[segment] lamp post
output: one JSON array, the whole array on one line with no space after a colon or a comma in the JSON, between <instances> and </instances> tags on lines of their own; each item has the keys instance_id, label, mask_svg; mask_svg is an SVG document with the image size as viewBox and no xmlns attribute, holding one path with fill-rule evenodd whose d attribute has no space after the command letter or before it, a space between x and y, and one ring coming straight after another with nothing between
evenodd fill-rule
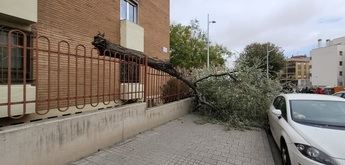
<instances>
[{"instance_id":1,"label":"lamp post","mask_svg":"<svg viewBox=\"0 0 345 165\"><path fill-rule=\"evenodd\" d=\"M209 13L207 16L207 69L209 69L210 65L210 45L209 32L210 24L213 24L217 22L215 21L210 21L209 18Z\"/></svg>"},{"instance_id":2,"label":"lamp post","mask_svg":"<svg viewBox=\"0 0 345 165\"><path fill-rule=\"evenodd\" d=\"M269 62L268 57L269 59L269 53L273 51L275 49L268 50L269 48L269 43L267 43L266 48L267 55L266 60L266 75L268 80L269 76Z\"/></svg>"}]
</instances>

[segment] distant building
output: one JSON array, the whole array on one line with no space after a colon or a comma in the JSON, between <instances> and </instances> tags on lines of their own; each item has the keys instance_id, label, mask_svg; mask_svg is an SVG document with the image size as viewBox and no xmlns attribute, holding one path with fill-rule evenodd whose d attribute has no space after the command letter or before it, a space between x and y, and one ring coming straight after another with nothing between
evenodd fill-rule
<instances>
[{"instance_id":1,"label":"distant building","mask_svg":"<svg viewBox=\"0 0 345 165\"><path fill-rule=\"evenodd\" d=\"M284 83L289 82L295 84L298 88L302 88L310 86L310 57L308 57L305 55L300 55L298 56L291 56L293 57L287 59L286 62L285 66L281 72L281 82Z\"/></svg>"},{"instance_id":2,"label":"distant building","mask_svg":"<svg viewBox=\"0 0 345 165\"><path fill-rule=\"evenodd\" d=\"M345 40L345 39L345 37L341 37L333 40L326 39L326 45L323 45L321 39L319 39L318 48L312 50L311 53L312 62L311 77L311 81L313 86L344 86L345 79L344 74L345 70L344 65Z\"/></svg>"}]
</instances>

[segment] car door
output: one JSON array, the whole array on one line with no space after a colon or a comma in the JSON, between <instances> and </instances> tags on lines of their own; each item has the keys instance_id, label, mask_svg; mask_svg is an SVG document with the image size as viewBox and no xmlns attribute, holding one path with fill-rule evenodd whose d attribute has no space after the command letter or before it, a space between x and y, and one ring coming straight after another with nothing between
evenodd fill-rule
<instances>
[{"instance_id":1,"label":"car door","mask_svg":"<svg viewBox=\"0 0 345 165\"><path fill-rule=\"evenodd\" d=\"M287 104L288 104L287 100L283 97L282 97L279 102L278 109L281 110L282 113L281 118L276 117L275 120L277 124L276 123L276 128L275 128L277 133L276 134L276 138L275 136L276 142L280 142L280 138L284 131L288 136L289 134L290 126L288 122L287 109ZM277 143L278 145L281 143ZM286 140L288 140L287 138Z\"/></svg>"},{"instance_id":2,"label":"car door","mask_svg":"<svg viewBox=\"0 0 345 165\"><path fill-rule=\"evenodd\" d=\"M272 105L270 106L269 117L269 123L271 130L273 138L274 136L275 141L278 133L277 129L278 129L277 123L278 125L277 117L273 112L273 110L279 109L280 100L284 97L281 96L278 96L274 101Z\"/></svg>"}]
</instances>

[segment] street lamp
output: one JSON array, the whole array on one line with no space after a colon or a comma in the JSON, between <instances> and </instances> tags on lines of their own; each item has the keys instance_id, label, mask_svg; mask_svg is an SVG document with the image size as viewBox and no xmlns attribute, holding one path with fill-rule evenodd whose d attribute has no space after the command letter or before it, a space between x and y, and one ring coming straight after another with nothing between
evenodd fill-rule
<instances>
[{"instance_id":1,"label":"street lamp","mask_svg":"<svg viewBox=\"0 0 345 165\"><path fill-rule=\"evenodd\" d=\"M210 56L209 58L210 54L209 56L210 52L210 43L209 34L209 30L210 24L213 24L217 22L215 21L210 21L209 18L209 13L207 16L207 69L209 69L210 65Z\"/></svg>"},{"instance_id":2,"label":"street lamp","mask_svg":"<svg viewBox=\"0 0 345 165\"><path fill-rule=\"evenodd\" d=\"M269 62L268 57L269 59L269 53L273 51L274 49L273 47L271 50L267 50L269 49L269 43L267 43L266 48L267 55L266 60L266 65L267 63L266 68L266 75L268 80L269 76Z\"/></svg>"}]
</instances>

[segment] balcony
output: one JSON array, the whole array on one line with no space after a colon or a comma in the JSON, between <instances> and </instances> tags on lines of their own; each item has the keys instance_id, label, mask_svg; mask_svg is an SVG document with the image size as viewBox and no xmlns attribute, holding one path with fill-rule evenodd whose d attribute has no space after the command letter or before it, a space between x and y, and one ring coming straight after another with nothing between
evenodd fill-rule
<instances>
[{"instance_id":1,"label":"balcony","mask_svg":"<svg viewBox=\"0 0 345 165\"><path fill-rule=\"evenodd\" d=\"M120 33L121 31L121 36L120 40L121 46L131 49L138 50L136 51L144 52L144 28L143 28L137 24L134 23L126 20L121 20L121 25Z\"/></svg>"},{"instance_id":2,"label":"balcony","mask_svg":"<svg viewBox=\"0 0 345 165\"><path fill-rule=\"evenodd\" d=\"M3 0L1 1L0 10L0 19L9 22L17 24L25 25L29 25L33 23L37 22L37 0Z\"/></svg>"}]
</instances>

